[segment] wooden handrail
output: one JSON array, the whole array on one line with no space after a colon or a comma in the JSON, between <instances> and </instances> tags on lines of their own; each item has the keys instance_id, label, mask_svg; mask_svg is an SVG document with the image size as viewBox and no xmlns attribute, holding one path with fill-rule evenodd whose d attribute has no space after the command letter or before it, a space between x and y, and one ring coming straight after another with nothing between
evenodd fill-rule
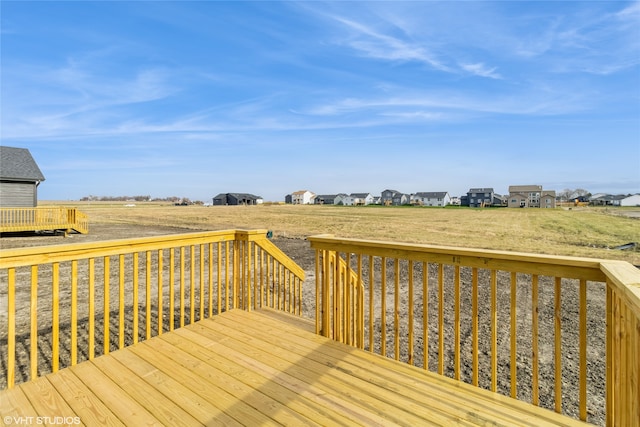
<instances>
[{"instance_id":1,"label":"wooden handrail","mask_svg":"<svg viewBox=\"0 0 640 427\"><path fill-rule=\"evenodd\" d=\"M346 342L334 329L356 329L356 325L342 325L342 321L365 324L365 349L494 391L585 420L593 413L606 414L607 425L638 425L640 418L639 378L640 374L640 271L626 262L585 258L544 255L341 238L330 235L308 237L316 254L316 282L318 305L316 327L323 335ZM333 264L335 258L343 259L359 276L358 282L364 285L365 305L355 316L346 316L345 281ZM590 381L606 383L606 392L592 395L597 386ZM569 378L575 385L569 394L563 386ZM578 346L574 355L566 345L569 339ZM529 372L530 384L522 384L523 372ZM542 325L552 332L542 335ZM543 387L553 392L541 394Z\"/></svg>"},{"instance_id":2,"label":"wooden handrail","mask_svg":"<svg viewBox=\"0 0 640 427\"><path fill-rule=\"evenodd\" d=\"M464 265L472 267L513 271L530 274L551 275L558 273L565 277L595 281L603 281L607 278L600 270L600 264L603 260L579 257L571 257L513 252L430 245L343 238L336 238L332 235L318 235L308 237L312 248L331 250L346 253L363 253L363 247L366 247L366 255L391 257L417 261L425 261Z\"/></svg>"},{"instance_id":3,"label":"wooden handrail","mask_svg":"<svg viewBox=\"0 0 640 427\"><path fill-rule=\"evenodd\" d=\"M224 230L211 232L198 232L181 234L124 239L118 239L95 242L66 244L36 247L9 249L0 250L0 268L16 267L47 263L86 259L99 256L108 256L122 254L128 254L143 251L168 248L179 246L198 245L202 243L222 242L235 240L236 230Z\"/></svg>"},{"instance_id":4,"label":"wooden handrail","mask_svg":"<svg viewBox=\"0 0 640 427\"><path fill-rule=\"evenodd\" d=\"M258 246L270 253L271 255L279 258L281 263L293 273L302 278L304 278L305 274L304 270L284 253L281 249L271 242L266 236L266 230L258 230L248 233L243 231L238 231L236 235L238 239L242 239L245 234L246 233L247 240L255 242Z\"/></svg>"},{"instance_id":5,"label":"wooden handrail","mask_svg":"<svg viewBox=\"0 0 640 427\"><path fill-rule=\"evenodd\" d=\"M303 270L266 238L266 231L226 230L218 231L16 249L0 250L0 354L7 369L0 377L0 388L13 387L20 371L19 381L33 379L38 376L126 346L220 312L235 308L250 310L257 307L269 307L301 315ZM38 354L51 354L50 358L41 358ZM29 368L23 365L27 359Z\"/></svg>"}]
</instances>

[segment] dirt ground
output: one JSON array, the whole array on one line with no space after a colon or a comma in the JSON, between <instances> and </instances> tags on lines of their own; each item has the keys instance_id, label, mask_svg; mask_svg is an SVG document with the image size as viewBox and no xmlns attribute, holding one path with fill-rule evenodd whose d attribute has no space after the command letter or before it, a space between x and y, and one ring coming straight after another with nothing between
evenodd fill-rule
<instances>
[{"instance_id":1,"label":"dirt ground","mask_svg":"<svg viewBox=\"0 0 640 427\"><path fill-rule=\"evenodd\" d=\"M605 340L604 322L605 292L603 285L589 283L589 350L587 362L588 388L588 422L604 426ZM127 224L93 224L89 235L72 234L68 236L28 234L12 235L3 234L0 240L0 248L4 249L162 235L197 231L161 226L145 227ZM577 305L565 302L578 300L578 282L563 282L563 352L562 357L563 411L575 417L578 412L578 326ZM554 404L554 290L553 277L539 277L539 315L540 405L553 410ZM436 286L430 286L427 301L429 329L426 335L422 331L422 295L420 289L415 290L414 307L409 307L406 298L400 301L400 323L397 327L404 341L409 334L407 320L409 311L413 310L415 317L413 332L416 337L415 366L422 366L422 344L428 336L428 368L437 372L439 361L439 341L438 314L440 297ZM532 349L531 332L531 276L518 275L518 351L517 355L518 399L531 402L532 368L530 361ZM499 327L497 335L498 347L498 391L506 395L510 395L510 381L509 276L501 273L498 278L498 307L502 308L498 316ZM306 271L306 279L303 285L303 316L311 318L315 317L315 255L306 240L275 236L271 240ZM473 374L472 355L471 269L462 268L460 274L462 294L460 300L461 349L460 376L463 381L471 383ZM481 271L479 281L479 364L481 372L491 372L490 360L490 289L485 285L487 272ZM442 308L445 318L443 323L444 375L454 377L454 312L451 303L454 297L452 270L446 269L444 275L446 284L443 290L446 303ZM50 316L45 303L39 303L45 320L39 323L39 374L50 372L51 368ZM28 379L29 354L28 321L21 318L18 312L17 382ZM386 316L391 325L387 327L387 355L394 358L393 325L394 314L393 302L394 264L388 259L386 296L387 300ZM420 276L426 272L430 283L437 283L437 265L429 265L424 273L420 264L410 273L406 264L399 266L399 286L405 295L409 274ZM69 364L68 355L70 342L69 311L63 308L61 312L61 367ZM375 314L372 320L378 342L381 333L380 319L382 290L374 285ZM380 259L375 261L373 278L369 277L369 267L365 259L363 274L365 283L380 283L382 267ZM0 331L0 372L6 372L6 331ZM111 349L117 349L118 318L115 312L111 317ZM29 291L24 286L17 290L18 305L28 309ZM403 340L398 359L406 361L409 357L408 347ZM6 286L0 288L0 313L5 312ZM87 319L79 316L79 335L87 334ZM490 388L490 376L482 374L479 381L482 388ZM86 350L81 348L79 357L82 361L88 357ZM128 322L127 330L128 340L133 333ZM6 378L1 377L0 388L6 386ZM47 298L46 291L41 290L39 298ZM101 348L100 338L96 337L96 348ZM0 283L6 283L6 276L0 276ZM376 344L375 351L380 353L380 345ZM196 311L194 321L200 316ZM63 301L69 296L61 295ZM111 298L117 301L117 294Z\"/></svg>"}]
</instances>

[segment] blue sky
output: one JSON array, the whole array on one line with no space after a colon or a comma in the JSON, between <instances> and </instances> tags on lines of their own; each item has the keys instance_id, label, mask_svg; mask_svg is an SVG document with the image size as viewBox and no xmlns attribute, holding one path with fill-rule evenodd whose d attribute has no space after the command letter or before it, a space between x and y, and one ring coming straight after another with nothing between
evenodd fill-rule
<instances>
[{"instance_id":1,"label":"blue sky","mask_svg":"<svg viewBox=\"0 0 640 427\"><path fill-rule=\"evenodd\" d=\"M617 1L373 2L351 1L250 2L194 1L1 1L1 145L29 148L47 179L39 189L40 199L71 200L85 196L150 195L154 197L178 196L207 201L220 192L249 192L270 200L283 200L286 194L305 188L319 194L366 192L377 194L388 188L406 192L445 191L458 196L472 187L491 187L504 194L509 185L538 184L548 189L584 188L593 192L640 193L640 3Z\"/></svg>"}]
</instances>

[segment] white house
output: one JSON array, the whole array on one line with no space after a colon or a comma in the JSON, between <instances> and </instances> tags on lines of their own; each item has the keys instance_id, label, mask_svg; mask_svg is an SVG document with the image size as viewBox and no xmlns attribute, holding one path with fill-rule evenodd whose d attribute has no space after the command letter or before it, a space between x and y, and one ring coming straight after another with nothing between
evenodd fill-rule
<instances>
[{"instance_id":1,"label":"white house","mask_svg":"<svg viewBox=\"0 0 640 427\"><path fill-rule=\"evenodd\" d=\"M374 196L369 193L353 193L350 195L353 199L354 204L359 206L364 205L369 205L374 203Z\"/></svg>"},{"instance_id":2,"label":"white house","mask_svg":"<svg viewBox=\"0 0 640 427\"><path fill-rule=\"evenodd\" d=\"M620 201L620 206L640 206L640 194L636 194L627 197L621 200Z\"/></svg>"},{"instance_id":3,"label":"white house","mask_svg":"<svg viewBox=\"0 0 640 427\"><path fill-rule=\"evenodd\" d=\"M411 199L412 203L424 206L438 206L443 207L451 204L451 198L447 192L419 192L412 195Z\"/></svg>"},{"instance_id":4,"label":"white house","mask_svg":"<svg viewBox=\"0 0 640 427\"><path fill-rule=\"evenodd\" d=\"M296 191L291 194L292 198L292 204L313 204L316 195L314 193L307 190L302 190L300 191Z\"/></svg>"},{"instance_id":5,"label":"white house","mask_svg":"<svg viewBox=\"0 0 640 427\"><path fill-rule=\"evenodd\" d=\"M590 200L590 204L597 206L623 206L621 202L629 196L622 195L615 195L606 194L602 195L592 196Z\"/></svg>"}]
</instances>

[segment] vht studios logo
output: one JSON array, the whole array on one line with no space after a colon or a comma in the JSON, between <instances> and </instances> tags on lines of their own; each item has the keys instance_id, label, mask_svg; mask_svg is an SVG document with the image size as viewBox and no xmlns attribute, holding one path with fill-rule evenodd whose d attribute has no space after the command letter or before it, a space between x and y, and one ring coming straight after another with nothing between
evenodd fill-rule
<instances>
[{"instance_id":1,"label":"vht studios logo","mask_svg":"<svg viewBox=\"0 0 640 427\"><path fill-rule=\"evenodd\" d=\"M15 416L6 416L2 419L6 425L24 425L28 426L33 425L62 425L69 426L82 424L81 423L80 417L62 417L58 416L54 417L42 416L23 416L19 417Z\"/></svg>"}]
</instances>

